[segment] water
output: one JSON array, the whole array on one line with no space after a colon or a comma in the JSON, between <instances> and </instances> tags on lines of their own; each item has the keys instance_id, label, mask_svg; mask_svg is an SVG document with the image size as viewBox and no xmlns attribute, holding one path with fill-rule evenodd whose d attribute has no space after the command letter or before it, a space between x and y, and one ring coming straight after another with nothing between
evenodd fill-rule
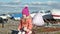
<instances>
[{"instance_id":1,"label":"water","mask_svg":"<svg viewBox=\"0 0 60 34\"><path fill-rule=\"evenodd\" d=\"M21 18L22 17L22 13L16 13L14 14L9 14L13 17L20 17Z\"/></svg>"}]
</instances>

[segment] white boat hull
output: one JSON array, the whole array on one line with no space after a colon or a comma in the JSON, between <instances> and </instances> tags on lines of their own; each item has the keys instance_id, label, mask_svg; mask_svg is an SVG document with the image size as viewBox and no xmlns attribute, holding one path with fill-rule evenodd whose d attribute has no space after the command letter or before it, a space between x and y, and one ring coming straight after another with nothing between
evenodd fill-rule
<instances>
[{"instance_id":1,"label":"white boat hull","mask_svg":"<svg viewBox=\"0 0 60 34\"><path fill-rule=\"evenodd\" d=\"M54 19L60 19L60 10L58 9L53 9L51 12Z\"/></svg>"}]
</instances>

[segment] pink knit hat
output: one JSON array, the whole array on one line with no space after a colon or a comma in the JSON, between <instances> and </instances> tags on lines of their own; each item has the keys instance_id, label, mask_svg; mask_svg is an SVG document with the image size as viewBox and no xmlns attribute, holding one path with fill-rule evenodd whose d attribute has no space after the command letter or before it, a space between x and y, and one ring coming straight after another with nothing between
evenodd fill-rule
<instances>
[{"instance_id":1,"label":"pink knit hat","mask_svg":"<svg viewBox=\"0 0 60 34\"><path fill-rule=\"evenodd\" d=\"M22 14L27 15L25 16L29 16L29 10L27 6L22 10Z\"/></svg>"}]
</instances>

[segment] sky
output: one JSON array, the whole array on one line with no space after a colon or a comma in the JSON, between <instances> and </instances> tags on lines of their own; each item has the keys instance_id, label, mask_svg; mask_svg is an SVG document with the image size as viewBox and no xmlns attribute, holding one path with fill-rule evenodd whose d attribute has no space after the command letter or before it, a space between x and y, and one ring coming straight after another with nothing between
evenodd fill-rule
<instances>
[{"instance_id":1,"label":"sky","mask_svg":"<svg viewBox=\"0 0 60 34\"><path fill-rule=\"evenodd\" d=\"M46 4L44 4L44 6L41 7L46 7L47 5L50 5L51 7L53 7L53 8L59 8L60 9L60 0L0 0L0 2L5 2L5 3L0 3L0 13L2 12L3 13L3 11L20 11L20 6L21 4L18 4L21 3L24 4L24 3L31 3L32 5L33 3L41 3L42 2L42 3L46 3ZM16 2L19 2L17 5L15 5ZM6 2L8 2L7 4L5 4ZM11 2L14 2L14 3L11 3ZM41 5L39 4L40 7ZM36 10L33 8L33 9ZM50 7L48 6L48 7ZM43 4L42 4L43 5ZM22 5L23 6L23 5ZM35 5L34 5L35 6ZM9 8L9 9L8 8ZM8 10L7 9L8 9Z\"/></svg>"},{"instance_id":2,"label":"sky","mask_svg":"<svg viewBox=\"0 0 60 34\"><path fill-rule=\"evenodd\" d=\"M20 2L20 0L0 0L0 2Z\"/></svg>"},{"instance_id":3,"label":"sky","mask_svg":"<svg viewBox=\"0 0 60 34\"><path fill-rule=\"evenodd\" d=\"M21 0L22 3L26 3L37 2L60 2L60 0L23 0L25 1Z\"/></svg>"},{"instance_id":4,"label":"sky","mask_svg":"<svg viewBox=\"0 0 60 34\"><path fill-rule=\"evenodd\" d=\"M17 2L26 3L37 2L60 2L60 0L0 0L0 2Z\"/></svg>"}]
</instances>

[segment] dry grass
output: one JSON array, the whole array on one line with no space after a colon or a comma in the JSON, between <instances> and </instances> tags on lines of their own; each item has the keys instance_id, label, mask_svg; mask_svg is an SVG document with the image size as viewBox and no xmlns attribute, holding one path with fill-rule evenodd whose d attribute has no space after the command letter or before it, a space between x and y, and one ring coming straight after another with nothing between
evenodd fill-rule
<instances>
[{"instance_id":1,"label":"dry grass","mask_svg":"<svg viewBox=\"0 0 60 34\"><path fill-rule=\"evenodd\" d=\"M14 21L9 19L9 21L8 22L4 24L4 28L3 29L1 23L0 26L0 34L8 34L12 32L12 30L17 30L19 22L20 21Z\"/></svg>"}]
</instances>

